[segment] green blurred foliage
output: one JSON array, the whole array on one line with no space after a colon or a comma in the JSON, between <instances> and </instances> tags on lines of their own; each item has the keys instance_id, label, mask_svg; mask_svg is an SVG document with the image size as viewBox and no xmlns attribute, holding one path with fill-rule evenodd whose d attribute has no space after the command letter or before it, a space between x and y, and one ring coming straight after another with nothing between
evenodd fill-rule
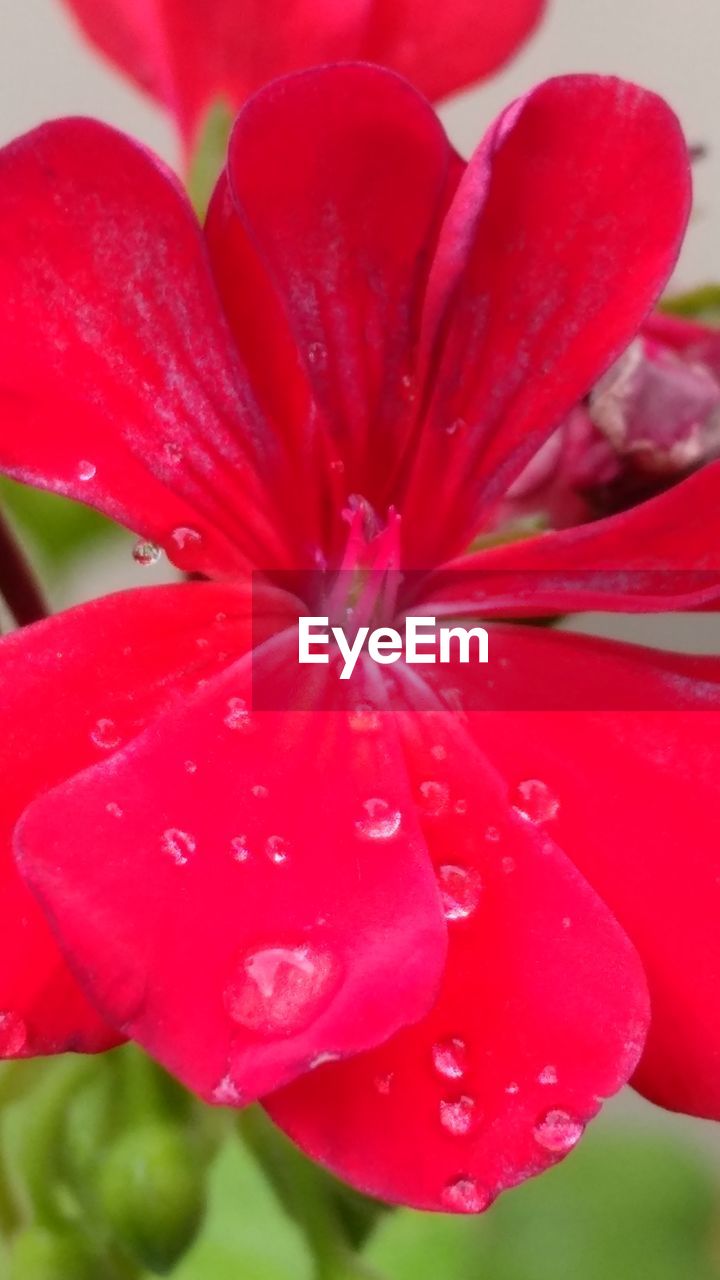
<instances>
[{"instance_id":1,"label":"green blurred foliage","mask_svg":"<svg viewBox=\"0 0 720 1280\"><path fill-rule=\"evenodd\" d=\"M195 209L201 219L205 216L211 196L218 178L225 165L229 137L234 120L234 115L230 107L223 101L218 101L212 105L203 124L195 152L191 160L188 182L188 192Z\"/></svg>"},{"instance_id":2,"label":"green blurred foliage","mask_svg":"<svg viewBox=\"0 0 720 1280\"><path fill-rule=\"evenodd\" d=\"M671 295L663 299L660 305L662 311L689 319L693 319L711 326L720 327L720 285L714 284L707 284L690 291L676 295Z\"/></svg>"},{"instance_id":3,"label":"green blurred foliage","mask_svg":"<svg viewBox=\"0 0 720 1280\"><path fill-rule=\"evenodd\" d=\"M393 1280L558 1280L717 1280L720 1270L713 1255L715 1222L719 1206L717 1186L703 1160L683 1144L656 1133L614 1131L600 1122L564 1164L503 1196L483 1218L460 1220L402 1210L382 1223L367 1253L382 1273Z\"/></svg>"},{"instance_id":4,"label":"green blurred foliage","mask_svg":"<svg viewBox=\"0 0 720 1280\"><path fill-rule=\"evenodd\" d=\"M0 503L2 510L9 515L23 542L29 546L39 566L50 570L61 569L79 553L101 540L117 536L117 526L98 513L79 503L51 493L33 489L0 476Z\"/></svg>"}]
</instances>

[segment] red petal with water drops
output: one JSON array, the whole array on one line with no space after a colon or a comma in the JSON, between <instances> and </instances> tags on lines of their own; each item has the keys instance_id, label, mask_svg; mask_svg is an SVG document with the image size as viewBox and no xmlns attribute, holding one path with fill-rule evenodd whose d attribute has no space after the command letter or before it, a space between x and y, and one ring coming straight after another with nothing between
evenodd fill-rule
<instances>
[{"instance_id":1,"label":"red petal with water drops","mask_svg":"<svg viewBox=\"0 0 720 1280\"><path fill-rule=\"evenodd\" d=\"M664 493L623 513L583 525L505 544L462 557L438 569L423 586L425 602L439 614L464 612L469 608L496 615L564 613L593 609L638 612L709 607L720 597L720 463L708 465Z\"/></svg>"},{"instance_id":2,"label":"red petal with water drops","mask_svg":"<svg viewBox=\"0 0 720 1280\"><path fill-rule=\"evenodd\" d=\"M250 556L254 563L272 564L283 551L268 524L268 482L273 450L220 309L200 228L175 179L141 147L107 127L88 120L64 120L43 126L0 151L0 317L5 335L0 354L0 403L5 424L0 445L0 467L21 480L81 499L163 546L179 567L215 574L236 570Z\"/></svg>"},{"instance_id":3,"label":"red petal with water drops","mask_svg":"<svg viewBox=\"0 0 720 1280\"><path fill-rule=\"evenodd\" d=\"M226 646L248 646L248 610L238 593L213 586L184 585L128 592L78 608L8 636L0 642L0 668L2 672L0 759L3 779L0 806L2 896L0 902L0 1057L51 1053L66 1050L98 1050L109 1047L118 1038L89 1003L67 967L43 913L15 869L11 854L12 831L26 806L40 794L100 760L105 761L162 710L215 669ZM66 883L64 892L71 900L75 887ZM220 624L215 616L222 610L228 618Z\"/></svg>"},{"instance_id":4,"label":"red petal with water drops","mask_svg":"<svg viewBox=\"0 0 720 1280\"><path fill-rule=\"evenodd\" d=\"M405 82L380 68L347 65L308 72L276 83L254 98L240 115L230 142L228 173L237 213L281 296L322 416L311 431L306 427L302 448L329 485L332 505L339 510L349 493L358 493L383 512L392 499L394 475L419 407L420 390L413 377L422 296L440 222L458 175L458 162L431 107Z\"/></svg>"},{"instance_id":5,"label":"red petal with water drops","mask_svg":"<svg viewBox=\"0 0 720 1280\"><path fill-rule=\"evenodd\" d=\"M552 836L615 914L641 956L650 988L652 1019L647 1046L634 1083L653 1100L668 1108L720 1119L720 1021L718 1005L720 884L718 861L720 830L717 789L720 772L720 660L710 657L667 654L586 638L514 627L490 638L490 655L498 705L507 706L501 682L506 678L521 709L524 683L529 713L475 716L476 738L512 786L522 779L540 780L557 800ZM471 668L455 668L450 684L458 686L465 704L478 697Z\"/></svg>"},{"instance_id":6,"label":"red petal with water drops","mask_svg":"<svg viewBox=\"0 0 720 1280\"><path fill-rule=\"evenodd\" d=\"M424 1014L435 997L446 954L446 926L398 744L382 719L331 708L322 679L315 710L251 711L264 657L255 650L253 686L248 663L240 663L118 755L38 801L26 814L17 838L24 873L38 895L95 1004L117 1025L205 1098L226 1103L245 1102L286 1082L332 1055L343 1056L370 1047ZM291 650L278 639L268 647L263 678L275 688L294 663ZM190 755L198 767L189 778L184 765ZM109 813L108 804L121 807L121 820Z\"/></svg>"},{"instance_id":7,"label":"red petal with water drops","mask_svg":"<svg viewBox=\"0 0 720 1280\"><path fill-rule=\"evenodd\" d=\"M647 991L639 957L605 906L554 843L546 811L533 810L534 822L509 807L507 790L453 715L420 709L416 715L404 713L402 729L421 819L443 897L449 932L449 958L440 995L428 1016L375 1051L319 1070L265 1100L271 1115L307 1153L368 1194L425 1209L472 1213L486 1209L499 1192L548 1167L570 1151L603 1101L628 1079L640 1055L648 1019Z\"/></svg>"},{"instance_id":8,"label":"red petal with water drops","mask_svg":"<svg viewBox=\"0 0 720 1280\"><path fill-rule=\"evenodd\" d=\"M363 51L368 60L390 66L404 74L431 99L441 98L486 76L507 61L533 30L545 10L545 0L454 0L439 4L431 0L375 0Z\"/></svg>"},{"instance_id":9,"label":"red petal with water drops","mask_svg":"<svg viewBox=\"0 0 720 1280\"><path fill-rule=\"evenodd\" d=\"M479 527L482 505L501 497L544 440L627 345L665 283L677 257L690 207L689 160L679 124L663 100L630 84L609 78L574 76L547 81L505 113L469 165L444 228L430 285L428 317L440 321L435 349L436 391L413 473L406 516L413 521L409 536L417 564L437 561L437 523L426 518L446 493L452 495L452 516L445 528L445 547L457 552L468 545Z\"/></svg>"}]
</instances>

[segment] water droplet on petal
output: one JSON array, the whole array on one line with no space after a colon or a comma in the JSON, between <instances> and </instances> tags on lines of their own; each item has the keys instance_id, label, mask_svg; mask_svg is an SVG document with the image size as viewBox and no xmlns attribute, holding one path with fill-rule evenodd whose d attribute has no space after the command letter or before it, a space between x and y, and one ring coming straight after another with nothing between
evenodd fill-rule
<instances>
[{"instance_id":1,"label":"water droplet on petal","mask_svg":"<svg viewBox=\"0 0 720 1280\"><path fill-rule=\"evenodd\" d=\"M172 441L165 441L163 448L164 456L171 465L176 466L181 462L183 455L181 447L176 443Z\"/></svg>"},{"instance_id":2,"label":"water droplet on petal","mask_svg":"<svg viewBox=\"0 0 720 1280\"><path fill-rule=\"evenodd\" d=\"M257 784L251 787L251 793L255 798L264 799L268 797L269 793L268 788L261 784Z\"/></svg>"},{"instance_id":3,"label":"water droplet on petal","mask_svg":"<svg viewBox=\"0 0 720 1280\"><path fill-rule=\"evenodd\" d=\"M200 544L202 540L201 534L197 530L185 526L181 526L174 529L171 534L172 541L180 551L185 551Z\"/></svg>"},{"instance_id":4,"label":"water droplet on petal","mask_svg":"<svg viewBox=\"0 0 720 1280\"><path fill-rule=\"evenodd\" d=\"M139 540L135 545L132 552L133 558L137 564L143 567L148 567L156 564L160 560L161 554L161 549L155 544L146 540Z\"/></svg>"},{"instance_id":5,"label":"water droplet on petal","mask_svg":"<svg viewBox=\"0 0 720 1280\"><path fill-rule=\"evenodd\" d=\"M464 815L467 811L468 807L468 803L465 798L461 798L456 801L454 808L456 813L460 815Z\"/></svg>"},{"instance_id":6,"label":"water droplet on petal","mask_svg":"<svg viewBox=\"0 0 720 1280\"><path fill-rule=\"evenodd\" d=\"M486 840L491 843L496 843L500 841L500 832L497 827L490 826L486 829L485 836Z\"/></svg>"},{"instance_id":7,"label":"water droplet on petal","mask_svg":"<svg viewBox=\"0 0 720 1280\"><path fill-rule=\"evenodd\" d=\"M387 1072L376 1076L374 1080L374 1086L377 1092L382 1096L387 1096L390 1092L394 1078L394 1072Z\"/></svg>"},{"instance_id":8,"label":"water droplet on petal","mask_svg":"<svg viewBox=\"0 0 720 1280\"><path fill-rule=\"evenodd\" d=\"M562 918L562 926L564 929L568 929L572 926L572 921L570 917L567 916Z\"/></svg>"},{"instance_id":9,"label":"water droplet on petal","mask_svg":"<svg viewBox=\"0 0 720 1280\"><path fill-rule=\"evenodd\" d=\"M328 353L325 344L321 342L314 342L309 344L307 351L307 357L310 364L315 367L323 366L326 362Z\"/></svg>"},{"instance_id":10,"label":"water droplet on petal","mask_svg":"<svg viewBox=\"0 0 720 1280\"><path fill-rule=\"evenodd\" d=\"M120 805L115 802L108 802L106 805L106 810L108 814L117 818L121 818L124 812Z\"/></svg>"},{"instance_id":11,"label":"water droplet on petal","mask_svg":"<svg viewBox=\"0 0 720 1280\"><path fill-rule=\"evenodd\" d=\"M330 463L330 471L335 474L342 475L345 470L345 462L341 459L333 459Z\"/></svg>"},{"instance_id":12,"label":"water droplet on petal","mask_svg":"<svg viewBox=\"0 0 720 1280\"><path fill-rule=\"evenodd\" d=\"M391 807L384 799L372 798L363 803L364 816L355 823L357 832L362 838L374 840L379 839L391 839L397 834L401 823L401 815L400 811Z\"/></svg>"},{"instance_id":13,"label":"water droplet on petal","mask_svg":"<svg viewBox=\"0 0 720 1280\"><path fill-rule=\"evenodd\" d=\"M570 1151L578 1142L584 1131L584 1124L563 1110L556 1109L548 1112L533 1129L535 1141L548 1152L563 1153Z\"/></svg>"},{"instance_id":14,"label":"water droplet on petal","mask_svg":"<svg viewBox=\"0 0 720 1280\"><path fill-rule=\"evenodd\" d=\"M448 1079L459 1079L463 1077L467 1068L467 1051L465 1043L461 1038L453 1037L436 1043L432 1049L432 1059L434 1067L438 1074Z\"/></svg>"},{"instance_id":15,"label":"water droplet on petal","mask_svg":"<svg viewBox=\"0 0 720 1280\"><path fill-rule=\"evenodd\" d=\"M187 864L189 857L196 851L196 839L188 833L176 828L168 828L163 833L161 839L161 846L165 854L172 858L176 865L181 866Z\"/></svg>"},{"instance_id":16,"label":"water droplet on petal","mask_svg":"<svg viewBox=\"0 0 720 1280\"><path fill-rule=\"evenodd\" d=\"M306 944L292 947L276 946L254 950L242 958L225 992L225 1004L230 1017L238 1024L265 1035L290 1035L305 1029L326 1006L336 987L338 979L337 966L331 955Z\"/></svg>"},{"instance_id":17,"label":"water droplet on petal","mask_svg":"<svg viewBox=\"0 0 720 1280\"><path fill-rule=\"evenodd\" d=\"M380 727L380 717L378 712L370 703L360 703L348 712L348 722L351 729L356 732L376 732Z\"/></svg>"},{"instance_id":18,"label":"water droplet on petal","mask_svg":"<svg viewBox=\"0 0 720 1280\"><path fill-rule=\"evenodd\" d=\"M197 772L197 763L192 760L186 760L184 766L187 773L193 774Z\"/></svg>"},{"instance_id":19,"label":"water droplet on petal","mask_svg":"<svg viewBox=\"0 0 720 1280\"><path fill-rule=\"evenodd\" d=\"M447 809L449 798L449 789L446 783L435 781L424 781L419 788L422 799L421 810L423 814L429 817L438 817Z\"/></svg>"},{"instance_id":20,"label":"water droplet on petal","mask_svg":"<svg viewBox=\"0 0 720 1280\"><path fill-rule=\"evenodd\" d=\"M516 1095L519 1093L520 1087L518 1083L513 1081L506 1086L505 1091L508 1095Z\"/></svg>"},{"instance_id":21,"label":"water droplet on petal","mask_svg":"<svg viewBox=\"0 0 720 1280\"><path fill-rule=\"evenodd\" d=\"M281 865L287 862L290 848L288 841L283 837L279 835L272 835L267 839L266 846L266 854L270 861L277 865Z\"/></svg>"},{"instance_id":22,"label":"water droplet on petal","mask_svg":"<svg viewBox=\"0 0 720 1280\"><path fill-rule=\"evenodd\" d=\"M538 1076L538 1082L542 1085L556 1085L558 1081L558 1076L556 1067L552 1065L546 1065L541 1071Z\"/></svg>"},{"instance_id":23,"label":"water droplet on petal","mask_svg":"<svg viewBox=\"0 0 720 1280\"><path fill-rule=\"evenodd\" d=\"M445 1131L454 1136L467 1136L477 1124L478 1118L476 1104L473 1098L466 1096L452 1100L441 1100L440 1105L440 1122Z\"/></svg>"},{"instance_id":24,"label":"water droplet on petal","mask_svg":"<svg viewBox=\"0 0 720 1280\"><path fill-rule=\"evenodd\" d=\"M236 836L231 839L230 843L234 860L239 863L243 863L247 861L250 855L250 850L246 836Z\"/></svg>"},{"instance_id":25,"label":"water droplet on petal","mask_svg":"<svg viewBox=\"0 0 720 1280\"><path fill-rule=\"evenodd\" d=\"M120 734L114 721L108 718L103 718L97 721L91 732L91 738L94 744L104 750L110 750L118 746L121 740Z\"/></svg>"},{"instance_id":26,"label":"water droplet on petal","mask_svg":"<svg viewBox=\"0 0 720 1280\"><path fill-rule=\"evenodd\" d=\"M469 870L455 865L447 864L438 869L438 879L445 918L450 921L465 919L471 916L476 909L480 899L482 890L482 879L474 869Z\"/></svg>"},{"instance_id":27,"label":"water droplet on petal","mask_svg":"<svg viewBox=\"0 0 720 1280\"><path fill-rule=\"evenodd\" d=\"M245 700L239 697L231 697L227 702L227 709L224 719L224 723L228 728L242 732L249 732L252 728L252 719Z\"/></svg>"},{"instance_id":28,"label":"water droplet on petal","mask_svg":"<svg viewBox=\"0 0 720 1280\"><path fill-rule=\"evenodd\" d=\"M96 465L87 460L81 460L78 466L77 474L81 482L88 482L95 477L97 470Z\"/></svg>"},{"instance_id":29,"label":"water droplet on petal","mask_svg":"<svg viewBox=\"0 0 720 1280\"><path fill-rule=\"evenodd\" d=\"M316 1070L320 1067L339 1061L342 1056L336 1052L324 1052L315 1056L308 1064L308 1070L312 1071Z\"/></svg>"},{"instance_id":30,"label":"water droplet on petal","mask_svg":"<svg viewBox=\"0 0 720 1280\"><path fill-rule=\"evenodd\" d=\"M436 744L431 747L431 754L434 759L438 761L446 760L447 755L446 747L442 744Z\"/></svg>"},{"instance_id":31,"label":"water droplet on petal","mask_svg":"<svg viewBox=\"0 0 720 1280\"><path fill-rule=\"evenodd\" d=\"M515 870L516 866L515 858L508 856L502 858L501 863L502 870L506 874L510 874Z\"/></svg>"},{"instance_id":32,"label":"water droplet on petal","mask_svg":"<svg viewBox=\"0 0 720 1280\"><path fill-rule=\"evenodd\" d=\"M238 1106L242 1104L242 1095L231 1076L228 1073L220 1082L213 1092L213 1101L219 1105L230 1106Z\"/></svg>"},{"instance_id":33,"label":"water droplet on petal","mask_svg":"<svg viewBox=\"0 0 720 1280\"><path fill-rule=\"evenodd\" d=\"M451 437L461 432L466 428L467 424L465 420L461 418L456 418L445 427L446 434Z\"/></svg>"},{"instance_id":34,"label":"water droplet on petal","mask_svg":"<svg viewBox=\"0 0 720 1280\"><path fill-rule=\"evenodd\" d=\"M513 807L526 819L535 824L540 824L550 821L556 817L559 810L559 802L545 783L537 779L528 779L519 783L512 798Z\"/></svg>"},{"instance_id":35,"label":"water droplet on petal","mask_svg":"<svg viewBox=\"0 0 720 1280\"><path fill-rule=\"evenodd\" d=\"M474 1178L467 1176L461 1176L448 1183L443 1190L441 1198L445 1208L452 1212L469 1214L481 1212L490 1206L491 1196L479 1186Z\"/></svg>"},{"instance_id":36,"label":"water droplet on petal","mask_svg":"<svg viewBox=\"0 0 720 1280\"><path fill-rule=\"evenodd\" d=\"M19 1056L26 1050L28 1042L28 1030L25 1022L17 1013L5 1011L0 1013L0 1056L7 1058Z\"/></svg>"}]
</instances>

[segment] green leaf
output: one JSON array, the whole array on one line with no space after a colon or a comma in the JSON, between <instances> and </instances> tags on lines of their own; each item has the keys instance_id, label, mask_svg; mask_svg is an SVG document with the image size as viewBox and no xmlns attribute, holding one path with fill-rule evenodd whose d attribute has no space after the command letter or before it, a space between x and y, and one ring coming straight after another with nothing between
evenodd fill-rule
<instances>
[{"instance_id":1,"label":"green leaf","mask_svg":"<svg viewBox=\"0 0 720 1280\"><path fill-rule=\"evenodd\" d=\"M660 304L660 310L664 312L698 320L713 326L720 327L720 284L707 284L690 291L680 294L664 298Z\"/></svg>"},{"instance_id":2,"label":"green leaf","mask_svg":"<svg viewBox=\"0 0 720 1280\"><path fill-rule=\"evenodd\" d=\"M70 561L81 551L99 540L118 535L117 527L103 516L79 503L54 494L34 489L0 476L0 503L4 511L8 513L22 538L28 542L41 567L60 568Z\"/></svg>"},{"instance_id":3,"label":"green leaf","mask_svg":"<svg viewBox=\"0 0 720 1280\"><path fill-rule=\"evenodd\" d=\"M484 1217L460 1219L402 1211L383 1221L364 1256L396 1280L570 1280L716 1280L720 1272L710 1250L716 1187L701 1159L688 1146L658 1134L620 1132L598 1126L563 1165L508 1193Z\"/></svg>"},{"instance_id":4,"label":"green leaf","mask_svg":"<svg viewBox=\"0 0 720 1280\"><path fill-rule=\"evenodd\" d=\"M213 1169L210 1180L210 1208L207 1222L198 1242L173 1274L173 1280L271 1280L312 1280L313 1266L300 1231L279 1206L274 1194L253 1157L233 1135L225 1145Z\"/></svg>"}]
</instances>

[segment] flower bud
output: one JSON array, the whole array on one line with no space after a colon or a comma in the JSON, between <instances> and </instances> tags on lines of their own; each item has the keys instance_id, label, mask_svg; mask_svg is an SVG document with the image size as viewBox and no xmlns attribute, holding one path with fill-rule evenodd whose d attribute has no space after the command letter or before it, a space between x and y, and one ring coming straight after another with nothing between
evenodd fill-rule
<instances>
[{"instance_id":1,"label":"flower bud","mask_svg":"<svg viewBox=\"0 0 720 1280\"><path fill-rule=\"evenodd\" d=\"M9 1280L97 1280L103 1273L102 1262L76 1232L69 1230L52 1230L39 1226L32 1226L17 1236L12 1247Z\"/></svg>"},{"instance_id":2,"label":"flower bud","mask_svg":"<svg viewBox=\"0 0 720 1280\"><path fill-rule=\"evenodd\" d=\"M201 1224L206 1200L204 1170L192 1142L179 1127L163 1122L150 1122L119 1137L110 1148L101 1166L98 1190L100 1211L117 1244L140 1265L159 1274L169 1271L190 1246Z\"/></svg>"}]
</instances>

